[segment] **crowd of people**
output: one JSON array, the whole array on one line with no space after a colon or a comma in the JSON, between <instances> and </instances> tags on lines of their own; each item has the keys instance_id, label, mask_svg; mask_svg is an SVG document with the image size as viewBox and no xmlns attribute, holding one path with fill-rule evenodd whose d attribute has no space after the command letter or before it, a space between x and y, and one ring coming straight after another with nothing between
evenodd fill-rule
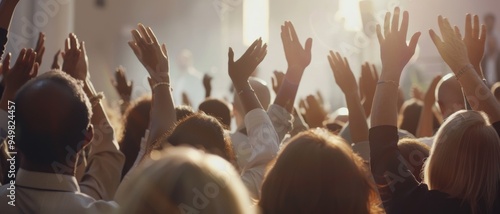
<instances>
[{"instance_id":1,"label":"crowd of people","mask_svg":"<svg viewBox=\"0 0 500 214\"><path fill-rule=\"evenodd\" d=\"M414 93L414 99L403 101L399 87L401 74L415 52L421 33L413 33L408 44L409 13L397 7L386 14L384 23L376 28L380 49L382 69L379 74L375 65L364 63L359 81L355 78L348 60L338 52L331 51L325 60L330 66L336 83L344 94L349 112L348 117L327 118L322 97L312 95L295 106L296 95L303 75L311 60L312 38L307 38L303 45L290 21L281 25L281 37L288 66L286 73L275 72L272 87L277 96L272 100L266 82L250 76L267 55L267 45L259 37L242 55L228 49L228 74L233 84L234 101L230 103L224 99L211 96L211 77L202 78L206 99L197 106L175 105L167 46L159 42L152 28L140 24L131 33L130 47L147 72L152 94L131 101L132 86L122 69L117 69L115 86L121 97L118 123L110 119L112 110L106 107L103 93L96 90L91 81L85 44L71 33L64 43L64 49L56 54L50 71L38 72L43 59L45 34L41 33L35 49L24 48L14 62L10 53L4 54L9 26L18 0L3 0L0 5L0 53L3 58L1 67L0 136L2 140L0 158L0 213L249 213L305 213L344 213L355 214L398 213L448 213L487 214L500 213L500 84L488 84L482 72L482 60L485 52L487 29L480 22L478 16L466 15L464 29L453 27L447 18L438 16L439 32L430 29L429 34L443 60L454 73L435 77L426 92ZM236 122L236 130L230 131L232 121ZM57 62L60 56L63 60L62 65Z\"/></svg>"}]
</instances>

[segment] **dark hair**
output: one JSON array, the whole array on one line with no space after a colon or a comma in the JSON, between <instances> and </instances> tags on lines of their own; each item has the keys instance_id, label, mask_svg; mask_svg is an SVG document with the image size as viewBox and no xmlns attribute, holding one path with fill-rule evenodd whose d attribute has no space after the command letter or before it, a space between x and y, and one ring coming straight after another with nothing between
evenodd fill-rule
<instances>
[{"instance_id":1,"label":"dark hair","mask_svg":"<svg viewBox=\"0 0 500 214\"><path fill-rule=\"evenodd\" d=\"M124 114L123 119L124 128L123 129L122 137L119 143L120 145L120 151L125 155L125 161L122 172L122 178L124 177L133 165L137 157L140 147L141 138L144 137L146 129L148 128L149 122L149 118L151 106L151 96L146 96L141 98L140 98L127 108Z\"/></svg>"},{"instance_id":2,"label":"dark hair","mask_svg":"<svg viewBox=\"0 0 500 214\"><path fill-rule=\"evenodd\" d=\"M217 99L207 99L201 103L198 110L202 111L207 114L214 117L220 121L218 122L221 122L225 129L229 129L231 124L231 111L229 105L225 102L221 100Z\"/></svg>"},{"instance_id":3,"label":"dark hair","mask_svg":"<svg viewBox=\"0 0 500 214\"><path fill-rule=\"evenodd\" d=\"M401 109L400 119L400 123L399 128L405 130L409 132L416 137L416 133L422 108L422 103L419 101L414 100L416 99L411 99L406 101L405 101Z\"/></svg>"},{"instance_id":4,"label":"dark hair","mask_svg":"<svg viewBox=\"0 0 500 214\"><path fill-rule=\"evenodd\" d=\"M190 145L196 148L203 148L208 152L219 156L234 164L235 158L230 140L219 121L214 117L201 113L196 113L184 119L179 122L170 134L166 140L172 145L176 146L185 144Z\"/></svg>"},{"instance_id":5,"label":"dark hair","mask_svg":"<svg viewBox=\"0 0 500 214\"><path fill-rule=\"evenodd\" d=\"M194 114L195 114L195 112L192 108L191 106L185 105L181 105L176 107L175 108L176 114L176 118L178 122Z\"/></svg>"},{"instance_id":6,"label":"dark hair","mask_svg":"<svg viewBox=\"0 0 500 214\"><path fill-rule=\"evenodd\" d=\"M409 165L408 167L414 176L418 180L416 181L422 182L423 175L421 176L423 166L425 161L429 156L430 147L416 139L405 138L398 141L398 147L402 156L406 161Z\"/></svg>"},{"instance_id":7,"label":"dark hair","mask_svg":"<svg viewBox=\"0 0 500 214\"><path fill-rule=\"evenodd\" d=\"M69 151L77 153L84 147L81 143L85 142L85 134L89 127L92 113L89 101L82 88L82 84L67 74L60 71L50 71L35 78L26 83L18 92L15 98L16 110L15 114L16 122L16 132L15 139L17 147L24 157L33 162L48 164L55 162L64 162Z\"/></svg>"}]
</instances>

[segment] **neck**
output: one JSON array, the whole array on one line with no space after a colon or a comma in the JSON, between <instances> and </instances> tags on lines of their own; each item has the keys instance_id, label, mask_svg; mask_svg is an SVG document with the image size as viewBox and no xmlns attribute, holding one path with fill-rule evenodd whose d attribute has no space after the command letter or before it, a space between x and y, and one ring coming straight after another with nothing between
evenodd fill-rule
<instances>
[{"instance_id":1,"label":"neck","mask_svg":"<svg viewBox=\"0 0 500 214\"><path fill-rule=\"evenodd\" d=\"M21 157L20 168L30 171L46 173L58 174L62 174L66 175L75 176L75 164L65 164L58 162L54 162L51 164L37 163L30 161L25 158ZM76 161L71 161L71 160L67 162L71 162L76 163Z\"/></svg>"}]
</instances>

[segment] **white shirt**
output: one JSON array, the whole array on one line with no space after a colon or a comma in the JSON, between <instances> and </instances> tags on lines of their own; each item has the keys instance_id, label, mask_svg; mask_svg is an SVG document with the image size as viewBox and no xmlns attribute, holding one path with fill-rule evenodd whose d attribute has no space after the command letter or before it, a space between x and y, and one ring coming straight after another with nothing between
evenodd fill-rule
<instances>
[{"instance_id":1,"label":"white shirt","mask_svg":"<svg viewBox=\"0 0 500 214\"><path fill-rule=\"evenodd\" d=\"M191 67L177 75L173 75L172 88L174 88L173 95L174 100L177 105L182 105L182 93L185 93L188 97L193 109L198 109L199 105L205 98L205 89L203 85L203 75L194 68Z\"/></svg>"},{"instance_id":2,"label":"white shirt","mask_svg":"<svg viewBox=\"0 0 500 214\"><path fill-rule=\"evenodd\" d=\"M99 201L81 192L75 177L73 176L59 174L35 172L19 169L16 177L15 198L15 207L8 204L10 200L7 196L9 195L8 184L0 187L0 209L2 213L10 214L23 213L54 214L65 213L75 214L94 213L110 213L117 208L117 204L113 202Z\"/></svg>"},{"instance_id":3,"label":"white shirt","mask_svg":"<svg viewBox=\"0 0 500 214\"><path fill-rule=\"evenodd\" d=\"M260 198L260 190L266 171L268 165L277 155L279 149L279 145L281 141L280 136L284 137L291 129L292 125L292 116L284 109L277 105L271 105L267 113L262 109L255 109L247 113L244 119L247 135L237 132L231 134L231 140L233 144L233 150L236 156L241 173L241 178L254 199ZM278 130L280 134L276 134Z\"/></svg>"}]
</instances>

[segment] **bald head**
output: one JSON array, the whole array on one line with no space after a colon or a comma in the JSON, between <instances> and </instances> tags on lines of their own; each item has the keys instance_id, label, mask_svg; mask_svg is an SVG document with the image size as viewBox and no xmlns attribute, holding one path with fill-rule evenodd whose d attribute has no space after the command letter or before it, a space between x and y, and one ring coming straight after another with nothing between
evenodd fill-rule
<instances>
[{"instance_id":1,"label":"bald head","mask_svg":"<svg viewBox=\"0 0 500 214\"><path fill-rule=\"evenodd\" d=\"M15 97L17 126L16 135L16 144L25 157L29 160L35 162L48 164L57 161L64 161L68 152L73 151L78 152L83 145L87 133L90 129L90 119L91 115L90 104L78 82L66 74L59 71L51 71L39 76L25 84L19 91Z\"/></svg>"},{"instance_id":2,"label":"bald head","mask_svg":"<svg viewBox=\"0 0 500 214\"><path fill-rule=\"evenodd\" d=\"M456 79L453 74L450 73L442 77L436 88L436 99L438 103L444 118L446 118L458 110L465 109L464 97L463 96L460 84Z\"/></svg>"}]
</instances>

